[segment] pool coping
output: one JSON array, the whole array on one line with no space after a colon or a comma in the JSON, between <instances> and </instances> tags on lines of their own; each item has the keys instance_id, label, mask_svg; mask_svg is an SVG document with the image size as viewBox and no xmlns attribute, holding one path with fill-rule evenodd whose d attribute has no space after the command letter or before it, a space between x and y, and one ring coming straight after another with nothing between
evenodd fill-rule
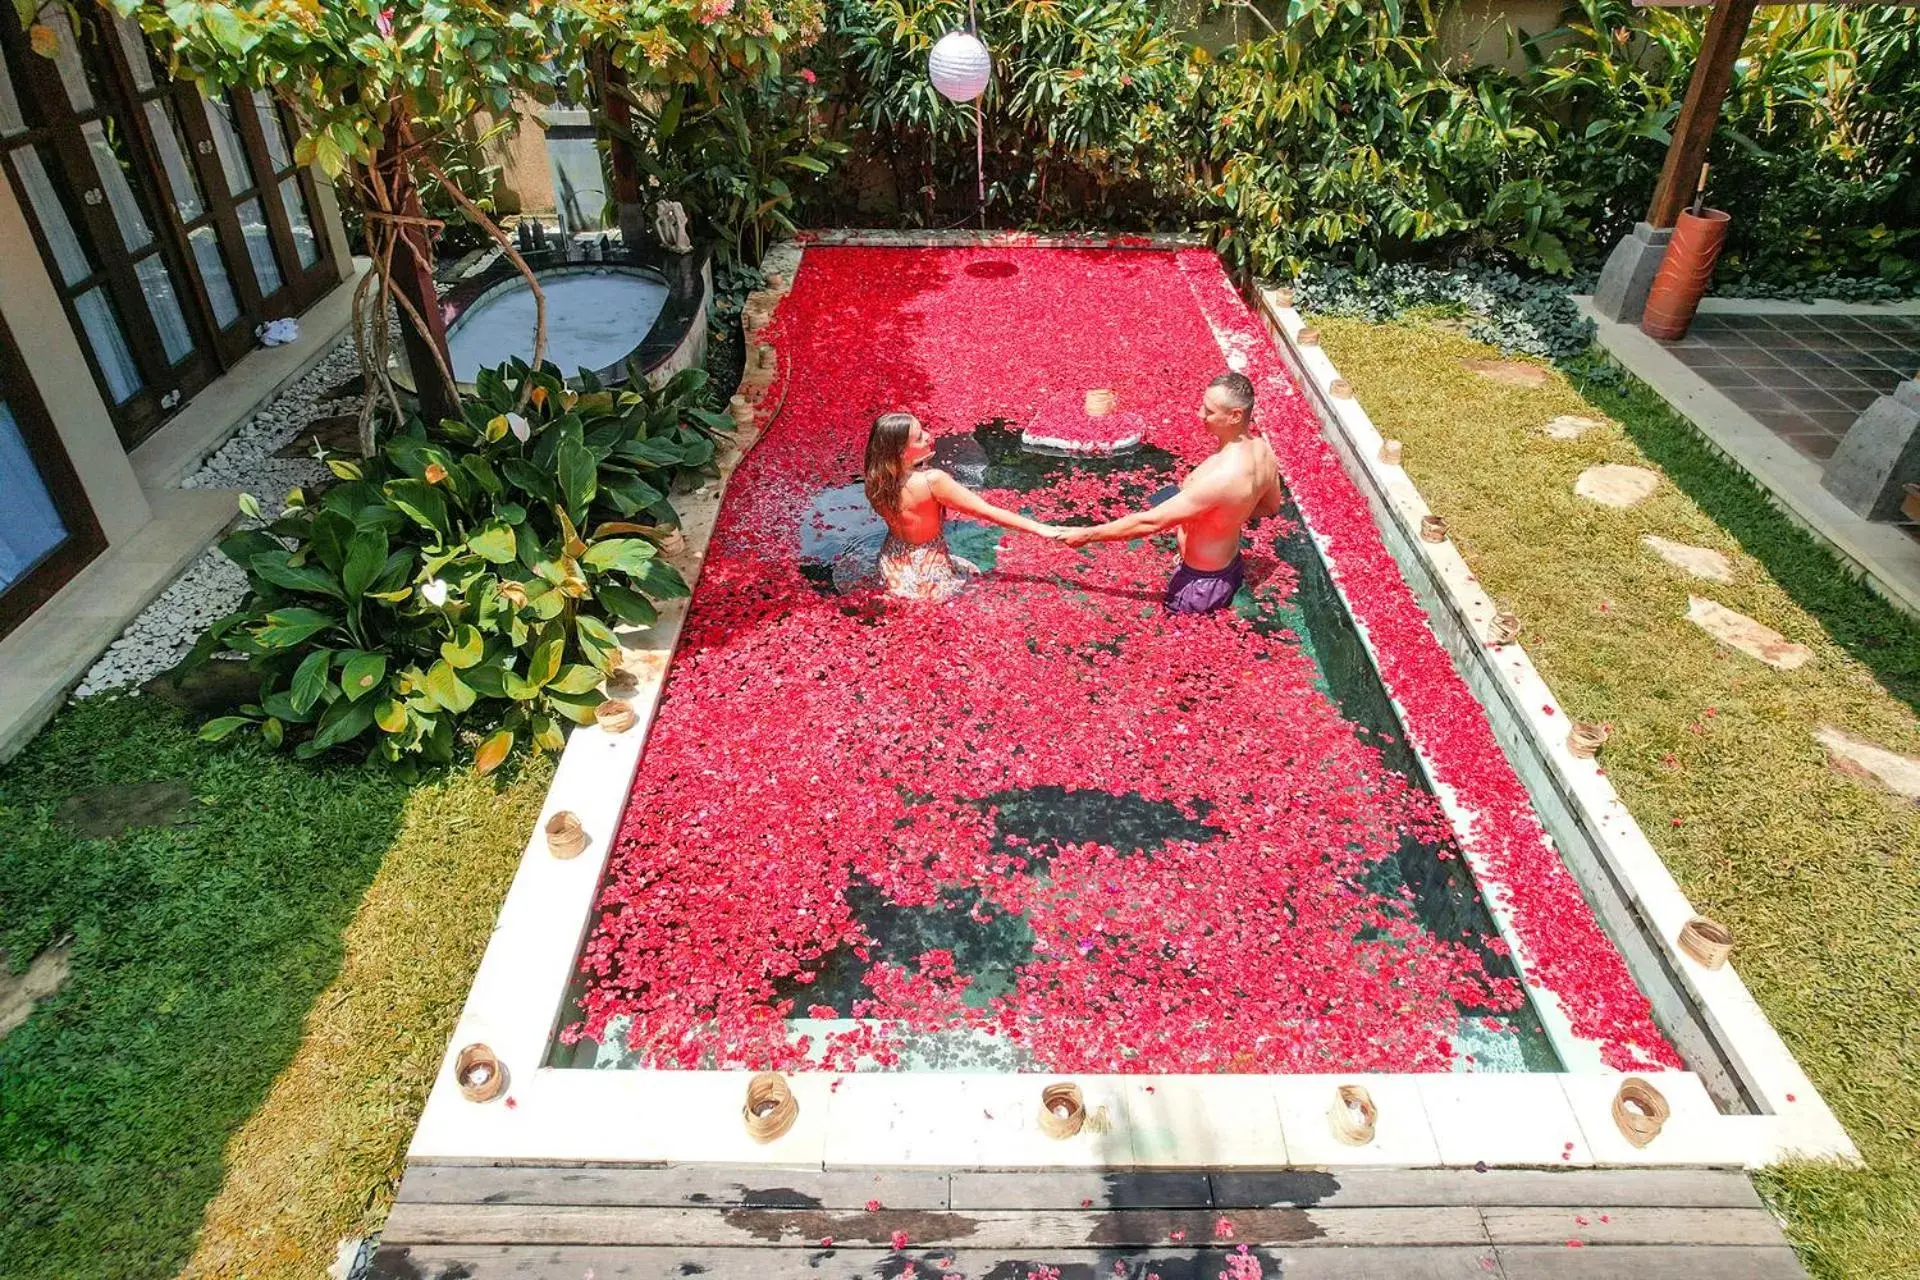
<instances>
[{"instance_id":1,"label":"pool coping","mask_svg":"<svg viewBox=\"0 0 1920 1280\"><path fill-rule=\"evenodd\" d=\"M787 1078L800 1107L793 1129L765 1146L751 1141L740 1122L748 1071L593 1070L544 1066L604 871L690 601L668 602L653 630L623 633L623 664L635 681L636 727L618 736L591 725L572 732L408 1150L409 1162L502 1164L719 1163L808 1168L949 1167L1064 1169L1503 1166L1508 1167L1760 1166L1792 1154L1858 1160L1852 1144L1730 968L1688 975L1756 1081L1769 1114L1723 1115L1695 1072L1638 1072L1663 1092L1674 1114L1650 1147L1632 1147L1611 1118L1621 1072L1244 1076L913 1073L796 1074ZM1663 924L1693 913L1605 781L1590 764L1567 775L1572 793L1619 847L1608 850L1651 918ZM1295 344L1300 317L1264 296L1260 308L1277 340L1363 460L1374 457L1380 437L1355 401L1330 397L1335 371L1322 352ZM840 233L812 243L1150 249L1193 246L1187 238L903 235ZM767 423L759 421L719 455L720 480L678 500L686 546L673 560L695 586L728 479ZM1095 1122L1066 1140L1047 1137L1039 1126L1039 1087L1058 1078L1078 1083ZM467 1102L453 1073L460 1048L484 1042L506 1067L506 1088L491 1103ZM1364 1084L1380 1113L1372 1140L1352 1146L1337 1139L1328 1117L1338 1084ZM1493 613L1452 544L1418 543L1466 617ZM585 854L564 860L550 856L539 833L552 814L574 812L591 838ZM1370 463L1368 475L1391 498L1396 520L1428 510L1403 471ZM1530 701L1550 705L1553 698L1516 645L1500 651ZM793 277L805 246L788 242L771 250L766 268ZM759 404L779 404L776 387Z\"/></svg>"}]
</instances>

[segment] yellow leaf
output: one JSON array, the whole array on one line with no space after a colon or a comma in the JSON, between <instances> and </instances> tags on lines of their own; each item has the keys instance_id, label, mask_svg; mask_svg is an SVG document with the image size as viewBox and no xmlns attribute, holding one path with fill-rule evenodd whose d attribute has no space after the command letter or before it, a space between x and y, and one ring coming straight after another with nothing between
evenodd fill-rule
<instances>
[{"instance_id":1,"label":"yellow leaf","mask_svg":"<svg viewBox=\"0 0 1920 1280\"><path fill-rule=\"evenodd\" d=\"M509 423L505 414L494 416L487 424L485 431L485 440L489 443L496 442L504 438L509 429Z\"/></svg>"},{"instance_id":2,"label":"yellow leaf","mask_svg":"<svg viewBox=\"0 0 1920 1280\"><path fill-rule=\"evenodd\" d=\"M380 729L388 733L398 733L405 729L407 721L407 712L403 703L390 699L383 702L376 711L375 720Z\"/></svg>"},{"instance_id":3,"label":"yellow leaf","mask_svg":"<svg viewBox=\"0 0 1920 1280\"><path fill-rule=\"evenodd\" d=\"M43 57L52 58L56 56L59 47L57 34L52 28L44 24L35 24L29 29L30 45L35 53Z\"/></svg>"},{"instance_id":4,"label":"yellow leaf","mask_svg":"<svg viewBox=\"0 0 1920 1280\"><path fill-rule=\"evenodd\" d=\"M511 750L514 740L514 736L511 730L503 729L490 736L477 750L475 758L475 767L477 772L483 775L490 773L496 769L504 762Z\"/></svg>"}]
</instances>

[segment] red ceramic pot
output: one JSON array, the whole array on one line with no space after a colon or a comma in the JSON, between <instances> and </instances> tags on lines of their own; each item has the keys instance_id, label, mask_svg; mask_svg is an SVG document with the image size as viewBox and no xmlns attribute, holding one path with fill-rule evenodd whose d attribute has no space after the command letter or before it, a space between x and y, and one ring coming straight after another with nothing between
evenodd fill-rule
<instances>
[{"instance_id":1,"label":"red ceramic pot","mask_svg":"<svg viewBox=\"0 0 1920 1280\"><path fill-rule=\"evenodd\" d=\"M1682 211L1647 299L1640 327L1651 338L1673 340L1684 337L1710 282L1713 269L1726 237L1730 219L1726 212L1707 208L1698 214Z\"/></svg>"}]
</instances>

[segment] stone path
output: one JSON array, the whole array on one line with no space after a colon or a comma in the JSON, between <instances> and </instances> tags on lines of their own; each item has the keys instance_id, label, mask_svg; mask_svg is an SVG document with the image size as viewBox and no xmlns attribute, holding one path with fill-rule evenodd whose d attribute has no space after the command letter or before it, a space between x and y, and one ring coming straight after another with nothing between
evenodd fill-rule
<instances>
[{"instance_id":1,"label":"stone path","mask_svg":"<svg viewBox=\"0 0 1920 1280\"><path fill-rule=\"evenodd\" d=\"M1620 464L1601 464L1587 469L1576 479L1574 491L1578 496L1609 507L1624 509L1641 503L1658 488L1660 478L1658 473L1639 467Z\"/></svg>"}]
</instances>

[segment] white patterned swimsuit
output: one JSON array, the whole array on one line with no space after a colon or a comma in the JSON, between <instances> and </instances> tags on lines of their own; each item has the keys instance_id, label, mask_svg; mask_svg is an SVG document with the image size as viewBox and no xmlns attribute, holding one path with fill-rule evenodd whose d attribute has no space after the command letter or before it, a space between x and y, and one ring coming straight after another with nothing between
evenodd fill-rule
<instances>
[{"instance_id":1,"label":"white patterned swimsuit","mask_svg":"<svg viewBox=\"0 0 1920 1280\"><path fill-rule=\"evenodd\" d=\"M877 566L881 580L889 594L909 600L938 602L948 600L965 588L969 578L982 572L973 563L951 554L943 533L925 542L913 545L890 532L880 550Z\"/></svg>"}]
</instances>

